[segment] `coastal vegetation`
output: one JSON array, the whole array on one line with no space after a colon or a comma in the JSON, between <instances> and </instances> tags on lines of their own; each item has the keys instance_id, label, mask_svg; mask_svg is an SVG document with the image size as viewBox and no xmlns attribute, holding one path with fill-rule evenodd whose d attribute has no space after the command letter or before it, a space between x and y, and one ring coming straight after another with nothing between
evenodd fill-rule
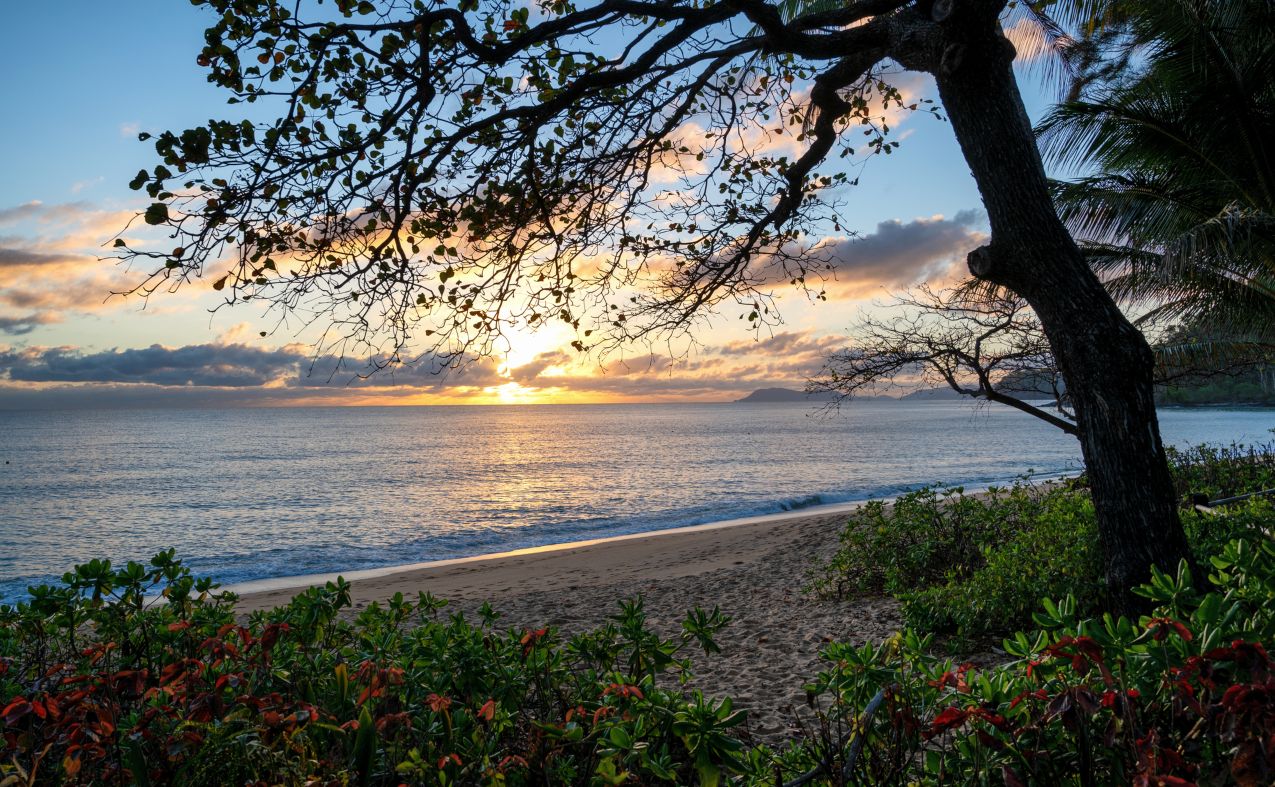
<instances>
[{"instance_id":1,"label":"coastal vegetation","mask_svg":"<svg viewBox=\"0 0 1275 787\"><path fill-rule=\"evenodd\" d=\"M1187 380L1161 388L1157 393L1158 401L1165 405L1183 405L1187 406L1219 404L1270 405L1275 404L1275 370L1268 366L1260 366L1234 373Z\"/></svg>"},{"instance_id":2,"label":"coastal vegetation","mask_svg":"<svg viewBox=\"0 0 1275 787\"><path fill-rule=\"evenodd\" d=\"M0 608L0 784L610 784L779 785L812 784L1265 784L1274 772L1266 753L1275 730L1275 666L1264 647L1275 631L1275 511L1254 502L1202 520L1192 539L1209 576L1193 576L1184 563L1137 589L1149 612L1134 619L1095 609L1091 566L1089 583L1043 584L1030 562L1067 541L1067 560L1095 538L1092 513L1079 486L1036 494L1018 488L983 502L958 494L918 493L900 505L899 522L945 515L915 543L893 545L878 557L906 557L918 583L889 566L873 582L886 589L944 580L927 548L964 530L967 559L975 561L972 539L999 531L1000 552L984 562L1013 559L1025 578L1013 580L1003 571L991 586L1017 581L1020 593L1057 592L1030 606L1030 618L995 604L958 613L992 631L997 615L1013 628L987 667L938 656L934 634L913 626L880 643L826 645L822 670L806 684L812 721L802 735L768 746L749 738L746 713L727 697L708 697L684 686L696 663L717 656L716 636L731 622L719 611L690 610L675 635L662 637L648 624L641 599L620 603L606 626L565 638L552 628L510 629L489 606L469 620L427 593L352 610L348 582L310 588L282 607L237 617L233 595L192 574L170 551L119 568L101 560L79 565L59 585L32 588L29 600ZM1178 481L1212 498L1271 483L1275 468L1270 451L1201 450L1177 458ZM956 610L979 590L976 570L945 595ZM876 505L848 525L860 529L887 515ZM1005 527L1047 539L1036 552L1031 538L1016 538ZM908 614L928 626L924 603ZM987 511L1005 513L1008 527L993 522Z\"/></svg>"},{"instance_id":3,"label":"coastal vegetation","mask_svg":"<svg viewBox=\"0 0 1275 787\"><path fill-rule=\"evenodd\" d=\"M1041 484L1021 483L971 496L959 488L917 490L890 502L874 501L855 512L841 537L842 547L828 564L815 572L812 587L817 592L838 597L853 593L887 593L900 598L907 623L919 631L957 636L961 640L1006 634L1009 630L1030 625L1040 599L1071 597L1078 614L1096 614L1110 607L1101 578L1097 527L1085 477L1062 482ZM1179 498L1225 499L1252 491L1275 489L1275 455L1270 448L1233 447L1170 451ZM1196 565L1206 565L1233 538L1260 536L1275 518L1275 504L1258 495L1229 508L1224 518L1191 511L1183 516Z\"/></svg>"}]
</instances>

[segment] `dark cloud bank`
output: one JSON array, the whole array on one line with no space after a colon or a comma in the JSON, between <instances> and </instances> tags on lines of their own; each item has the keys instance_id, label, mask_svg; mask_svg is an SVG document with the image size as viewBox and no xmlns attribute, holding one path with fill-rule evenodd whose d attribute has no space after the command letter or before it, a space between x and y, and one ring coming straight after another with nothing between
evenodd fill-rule
<instances>
[{"instance_id":1,"label":"dark cloud bank","mask_svg":"<svg viewBox=\"0 0 1275 787\"><path fill-rule=\"evenodd\" d=\"M493 359L473 359L458 369L447 370L437 359L427 357L364 377L374 367L366 361L312 356L297 348L259 348L243 344L209 344L170 348L157 345L146 348L85 353L69 347L0 349L0 409L39 409L91 407L218 406L285 404L300 401L339 404L354 392L375 395L390 404L397 398L421 394L461 394L514 381L529 389L559 389L624 397L701 397L715 395L725 400L757 387L800 384L834 346L836 337L814 337L799 333L781 333L760 341L741 341L707 349L694 358L674 360L662 355L645 355L610 364L604 372L559 370L570 367L573 357L563 352L547 352L502 375ZM556 366L559 373L545 374Z\"/></svg>"}]
</instances>

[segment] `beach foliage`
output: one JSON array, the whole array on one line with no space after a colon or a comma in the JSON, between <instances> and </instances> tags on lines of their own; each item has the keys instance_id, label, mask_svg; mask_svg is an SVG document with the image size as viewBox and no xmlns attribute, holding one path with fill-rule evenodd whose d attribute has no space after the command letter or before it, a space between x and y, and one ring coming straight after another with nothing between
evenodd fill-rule
<instances>
[{"instance_id":1,"label":"beach foliage","mask_svg":"<svg viewBox=\"0 0 1275 787\"><path fill-rule=\"evenodd\" d=\"M691 610L676 637L663 637L648 628L641 600L624 602L609 623L594 631L565 639L551 629L501 630L497 613L484 606L477 621L444 613L446 604L424 593L414 601L398 596L354 613L346 581L310 588L282 607L237 620L233 595L195 578L170 551L143 565L93 561L66 575L61 585L32 588L30 600L0 609L0 784L240 784L251 783L416 784L621 784L635 781L711 785L750 768L738 730L744 716L731 702L679 690L689 671L689 651L715 652L714 636L728 620L718 611Z\"/></svg>"},{"instance_id":2,"label":"beach foliage","mask_svg":"<svg viewBox=\"0 0 1275 787\"><path fill-rule=\"evenodd\" d=\"M80 566L61 587L37 588L30 602L4 609L0 621L0 784L564 784L919 785L1268 784L1275 773L1275 665L1265 647L1275 632L1275 542L1253 534L1229 543L1209 561L1209 584L1194 581L1185 563L1137 589L1154 610L1138 619L1086 614L1073 596L1041 603L1030 629L1004 639L1002 664L985 668L933 656L933 638L908 629L879 644L831 643L822 654L823 668L806 686L810 711L805 732L776 749L748 743L741 711L728 699L710 699L684 686L691 651L714 652L713 635L727 622L720 612L691 611L677 636L663 638L647 627L641 600L623 603L610 623L566 640L550 629L501 630L498 613L485 606L472 623L426 593L413 602L398 596L353 614L347 582L311 588L285 606L236 621L232 595L197 580L169 553L118 570L101 561ZM156 603L147 593L157 588L169 603Z\"/></svg>"},{"instance_id":3,"label":"beach foliage","mask_svg":"<svg viewBox=\"0 0 1275 787\"><path fill-rule=\"evenodd\" d=\"M841 536L841 549L812 578L815 592L838 597L856 593L888 593L900 599L908 623L926 632L979 636L1029 625L1040 598L1072 597L1082 614L1105 608L1098 530L1092 502L1083 477L1069 482L1039 485L1021 483L972 496L960 488L925 488L903 495L892 503L873 501L854 514ZM1275 487L1275 452L1271 446L1229 446L1170 451L1178 493L1185 503L1193 496L1214 500ZM1234 538L1269 526L1275 516L1271 501L1257 497L1228 508L1225 516L1211 516L1192 511L1182 517L1196 560L1204 564Z\"/></svg>"},{"instance_id":4,"label":"beach foliage","mask_svg":"<svg viewBox=\"0 0 1275 787\"><path fill-rule=\"evenodd\" d=\"M874 784L1084 785L1113 784L1185 786L1199 784L1270 785L1275 769L1270 753L1275 742L1275 665L1266 649L1275 628L1275 543L1253 535L1232 542L1209 562L1211 586L1193 580L1184 562L1175 573L1153 572L1153 580L1137 590L1155 609L1139 619L1085 615L1074 596L1048 601L1034 616L1034 631L1016 633L1002 642L1008 663L985 669L931 656L931 638L906 632L881 645L831 645L823 655L826 666L809 687L820 713L821 731L796 748L834 777L823 783ZM859 761L845 782L834 781L841 741L827 731L856 724L866 731ZM885 701L869 720L860 711L884 687Z\"/></svg>"}]
</instances>

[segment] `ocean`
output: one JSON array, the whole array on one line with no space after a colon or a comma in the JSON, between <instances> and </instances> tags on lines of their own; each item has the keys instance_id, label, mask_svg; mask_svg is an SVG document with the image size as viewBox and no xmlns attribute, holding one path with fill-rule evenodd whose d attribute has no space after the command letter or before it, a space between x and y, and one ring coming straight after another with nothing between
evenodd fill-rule
<instances>
[{"instance_id":1,"label":"ocean","mask_svg":"<svg viewBox=\"0 0 1275 787\"><path fill-rule=\"evenodd\" d=\"M388 566L675 527L884 496L929 484L981 487L1029 475L1042 478L1080 470L1077 441L1016 411L959 401L903 403L864 401L828 414L809 404L556 405L208 410L0 412L0 597L10 601L92 557L143 561L160 549L175 548L198 575L211 575L223 583ZM1165 409L1161 431L1172 446L1271 442L1275 409Z\"/></svg>"}]
</instances>

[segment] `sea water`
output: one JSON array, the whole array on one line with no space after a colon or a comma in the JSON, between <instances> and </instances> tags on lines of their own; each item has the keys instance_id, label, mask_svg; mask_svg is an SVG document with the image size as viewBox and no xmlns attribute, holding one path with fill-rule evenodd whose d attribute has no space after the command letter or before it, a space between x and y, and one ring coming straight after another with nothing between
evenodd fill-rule
<instances>
[{"instance_id":1,"label":"sea water","mask_svg":"<svg viewBox=\"0 0 1275 787\"><path fill-rule=\"evenodd\" d=\"M200 410L0 412L0 596L9 600L89 559L144 560L160 549L174 548L196 572L226 582L373 568L667 528L883 496L929 484L980 486L1079 471L1077 440L1016 411L961 402L865 402L852 403L833 415L807 404L568 405ZM1168 409L1161 413L1163 438L1172 445L1271 441L1275 409Z\"/></svg>"}]
</instances>

